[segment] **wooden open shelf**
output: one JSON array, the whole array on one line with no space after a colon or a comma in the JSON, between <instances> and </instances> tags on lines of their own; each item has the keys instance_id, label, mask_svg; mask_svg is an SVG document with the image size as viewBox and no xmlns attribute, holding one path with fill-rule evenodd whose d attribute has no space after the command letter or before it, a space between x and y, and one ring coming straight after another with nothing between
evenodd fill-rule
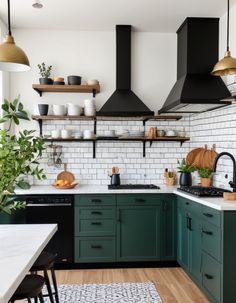
<instances>
[{"instance_id":1,"label":"wooden open shelf","mask_svg":"<svg viewBox=\"0 0 236 303\"><path fill-rule=\"evenodd\" d=\"M38 92L41 97L42 95L42 93L45 92L51 92L70 93L91 93L95 96L96 94L100 92L100 86L99 84L95 85L47 85L33 84L32 86L34 90Z\"/></svg>"},{"instance_id":2,"label":"wooden open shelf","mask_svg":"<svg viewBox=\"0 0 236 303\"><path fill-rule=\"evenodd\" d=\"M33 114L32 119L37 120L84 120L109 121L143 121L145 122L151 120L179 120L183 117L181 116L162 115L152 116L140 116L126 117L96 116L62 116L50 115L44 116L34 115Z\"/></svg>"}]
</instances>

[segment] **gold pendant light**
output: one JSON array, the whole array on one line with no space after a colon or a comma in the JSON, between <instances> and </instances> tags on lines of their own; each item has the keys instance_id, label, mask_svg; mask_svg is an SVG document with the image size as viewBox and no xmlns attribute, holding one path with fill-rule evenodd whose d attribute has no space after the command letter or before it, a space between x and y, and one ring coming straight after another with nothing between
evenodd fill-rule
<instances>
[{"instance_id":1,"label":"gold pendant light","mask_svg":"<svg viewBox=\"0 0 236 303\"><path fill-rule=\"evenodd\" d=\"M232 57L231 58L231 53L229 49L229 11L230 9L229 0L227 0L227 49L225 53L224 58L217 62L212 72L212 75L217 76L224 76L229 75L236 74L236 59Z\"/></svg>"},{"instance_id":2,"label":"gold pendant light","mask_svg":"<svg viewBox=\"0 0 236 303\"><path fill-rule=\"evenodd\" d=\"M10 0L6 0L8 1L8 35L6 35L4 43L0 44L0 70L3 71L15 72L22 71L26 71L30 70L30 66L29 61L26 55L22 49L15 45L14 39L12 35L11 34L10 13Z\"/></svg>"}]
</instances>

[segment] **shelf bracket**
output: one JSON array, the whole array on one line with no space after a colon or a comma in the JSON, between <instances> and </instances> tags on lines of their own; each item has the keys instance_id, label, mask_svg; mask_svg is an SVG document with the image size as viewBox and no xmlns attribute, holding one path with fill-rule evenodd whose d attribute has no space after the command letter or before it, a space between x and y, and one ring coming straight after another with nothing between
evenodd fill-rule
<instances>
[{"instance_id":1,"label":"shelf bracket","mask_svg":"<svg viewBox=\"0 0 236 303\"><path fill-rule=\"evenodd\" d=\"M146 157L146 141L143 141L143 157Z\"/></svg>"},{"instance_id":2,"label":"shelf bracket","mask_svg":"<svg viewBox=\"0 0 236 303\"><path fill-rule=\"evenodd\" d=\"M93 95L94 99L96 95L96 89L93 89L92 91Z\"/></svg>"},{"instance_id":3,"label":"shelf bracket","mask_svg":"<svg viewBox=\"0 0 236 303\"><path fill-rule=\"evenodd\" d=\"M94 139L93 144L93 158L96 158L96 142Z\"/></svg>"},{"instance_id":4,"label":"shelf bracket","mask_svg":"<svg viewBox=\"0 0 236 303\"><path fill-rule=\"evenodd\" d=\"M41 96L39 97L42 97L42 91L35 88L33 89L37 92L39 92L37 93Z\"/></svg>"},{"instance_id":5,"label":"shelf bracket","mask_svg":"<svg viewBox=\"0 0 236 303\"><path fill-rule=\"evenodd\" d=\"M153 141L151 139L150 142L150 148L152 145Z\"/></svg>"},{"instance_id":6,"label":"shelf bracket","mask_svg":"<svg viewBox=\"0 0 236 303\"><path fill-rule=\"evenodd\" d=\"M44 120L40 119L38 121L39 124L40 136L42 136L42 129L43 121Z\"/></svg>"},{"instance_id":7,"label":"shelf bracket","mask_svg":"<svg viewBox=\"0 0 236 303\"><path fill-rule=\"evenodd\" d=\"M94 122L94 133L96 136L97 130L97 121L95 117Z\"/></svg>"}]
</instances>

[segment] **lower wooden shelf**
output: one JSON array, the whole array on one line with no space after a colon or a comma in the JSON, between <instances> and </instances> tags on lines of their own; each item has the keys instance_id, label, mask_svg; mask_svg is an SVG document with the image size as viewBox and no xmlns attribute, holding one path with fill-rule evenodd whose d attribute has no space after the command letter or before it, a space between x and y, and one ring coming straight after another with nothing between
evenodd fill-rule
<instances>
[{"instance_id":1,"label":"lower wooden shelf","mask_svg":"<svg viewBox=\"0 0 236 303\"><path fill-rule=\"evenodd\" d=\"M93 158L96 158L96 142L101 141L118 141L139 142L143 142L143 157L147 156L146 155L146 142L150 142L150 148L152 144L154 142L180 142L181 146L185 142L190 140L190 138L188 137L160 137L153 139L152 139L145 137L126 137L110 138L112 137L104 138L105 137L99 138L99 137L91 139L75 138L72 137L67 139L61 138L45 138L46 143L47 142L92 142L93 144Z\"/></svg>"}]
</instances>

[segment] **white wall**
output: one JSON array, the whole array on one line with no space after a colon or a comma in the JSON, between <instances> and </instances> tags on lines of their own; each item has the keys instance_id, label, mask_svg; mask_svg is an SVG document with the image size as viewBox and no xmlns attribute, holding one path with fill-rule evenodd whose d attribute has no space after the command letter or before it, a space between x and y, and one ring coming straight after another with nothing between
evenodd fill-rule
<instances>
[{"instance_id":1,"label":"white wall","mask_svg":"<svg viewBox=\"0 0 236 303\"><path fill-rule=\"evenodd\" d=\"M38 83L39 76L38 71L37 64L44 61L49 65L53 65L52 76L82 75L84 81L90 78L95 78L99 80L101 84L101 93L96 96L96 103L98 108L105 103L108 98L113 92L115 88L115 68L116 64L115 41L115 31L107 32L89 32L67 31L41 30L21 30L14 30L14 35L16 42L27 54L29 58L32 70L26 73L12 73L11 78L11 98L15 98L19 93L23 102L29 112L34 113L36 105L43 102L51 104L56 104L72 102L82 104L85 98L92 97L88 94L69 94L51 93L44 94L41 99L32 88L32 83ZM176 44L177 40L175 34L146 33L132 32L132 89L152 110L156 111L160 108L176 79ZM22 124L22 128L28 127L27 122Z\"/></svg>"}]
</instances>

